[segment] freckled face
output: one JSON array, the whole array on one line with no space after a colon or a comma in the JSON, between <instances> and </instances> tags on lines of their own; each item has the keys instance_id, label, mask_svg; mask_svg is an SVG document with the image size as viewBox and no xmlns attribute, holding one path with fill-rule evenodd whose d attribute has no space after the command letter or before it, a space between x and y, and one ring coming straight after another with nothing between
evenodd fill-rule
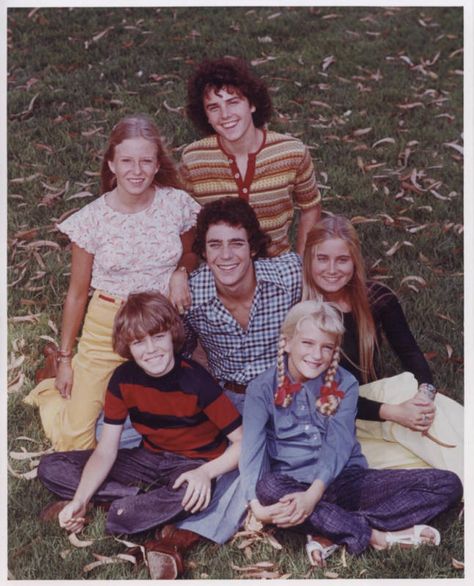
<instances>
[{"instance_id":1,"label":"freckled face","mask_svg":"<svg viewBox=\"0 0 474 586\"><path fill-rule=\"evenodd\" d=\"M318 288L324 293L332 295L342 292L344 288L350 281L354 273L354 263L347 244L344 240L337 238L324 241L316 245L313 250L313 255L311 269L313 278Z\"/></svg>"},{"instance_id":2,"label":"freckled face","mask_svg":"<svg viewBox=\"0 0 474 586\"><path fill-rule=\"evenodd\" d=\"M328 368L332 360L335 347L336 347L336 335L325 332L316 326L312 319L308 318L301 323L299 328L294 334L292 338L287 341L285 350L288 354L288 368L291 375L296 382L303 382L316 378Z\"/></svg>"}]
</instances>

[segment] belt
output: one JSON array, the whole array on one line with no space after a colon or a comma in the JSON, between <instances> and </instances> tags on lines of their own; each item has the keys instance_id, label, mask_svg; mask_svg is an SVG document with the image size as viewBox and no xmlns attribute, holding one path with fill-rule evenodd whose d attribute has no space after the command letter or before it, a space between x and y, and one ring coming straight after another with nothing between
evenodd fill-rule
<instances>
[{"instance_id":1,"label":"belt","mask_svg":"<svg viewBox=\"0 0 474 586\"><path fill-rule=\"evenodd\" d=\"M112 295L107 295L101 292L98 292L97 298L110 303L119 304L123 304L124 300L118 297L110 296Z\"/></svg>"},{"instance_id":2,"label":"belt","mask_svg":"<svg viewBox=\"0 0 474 586\"><path fill-rule=\"evenodd\" d=\"M224 381L223 384L223 389L231 391L240 394L245 394L247 386L247 385L237 383L230 381Z\"/></svg>"}]
</instances>

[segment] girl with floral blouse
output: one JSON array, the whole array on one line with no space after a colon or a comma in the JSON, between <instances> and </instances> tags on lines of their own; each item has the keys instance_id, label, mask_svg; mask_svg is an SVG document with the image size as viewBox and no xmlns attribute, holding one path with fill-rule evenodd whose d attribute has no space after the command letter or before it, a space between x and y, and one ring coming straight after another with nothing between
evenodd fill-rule
<instances>
[{"instance_id":1,"label":"girl with floral blouse","mask_svg":"<svg viewBox=\"0 0 474 586\"><path fill-rule=\"evenodd\" d=\"M101 178L101 196L57 226L60 231L68 235L72 243L72 260L70 282L63 310L60 347L57 353L57 372L54 377L42 380L26 399L27 403L39 406L43 427L55 450L89 449L95 447L95 422L103 406L107 382L112 372L124 360L112 350L112 328L115 315L130 292L157 291L168 296L179 311L188 303L187 271L195 267L195 256L191 251L195 221L200 206L181 189L176 169L162 142L158 128L150 118L142 114L125 117L113 129L102 161ZM76 356L72 358L75 341L82 324L82 331ZM51 367L55 358L53 350L50 359ZM89 302L90 287L94 293Z\"/></svg>"}]
</instances>

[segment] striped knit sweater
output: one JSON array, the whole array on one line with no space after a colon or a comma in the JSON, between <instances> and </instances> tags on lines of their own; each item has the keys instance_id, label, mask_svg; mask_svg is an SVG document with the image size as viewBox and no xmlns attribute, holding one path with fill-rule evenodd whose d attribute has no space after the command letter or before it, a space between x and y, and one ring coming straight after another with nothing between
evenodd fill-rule
<instances>
[{"instance_id":1,"label":"striped knit sweater","mask_svg":"<svg viewBox=\"0 0 474 586\"><path fill-rule=\"evenodd\" d=\"M257 152L249 154L246 176L241 177L235 158L232 154L225 152L217 135L212 135L189 145L184 149L182 159L182 171L187 191L202 205L226 196L240 197L248 201L255 211L263 230L271 236L272 242L270 253L273 257L291 250L288 233L294 214L294 208L308 209L318 204L320 200L313 164L307 147L298 139L271 131L264 131L264 139L260 148Z\"/></svg>"}]
</instances>

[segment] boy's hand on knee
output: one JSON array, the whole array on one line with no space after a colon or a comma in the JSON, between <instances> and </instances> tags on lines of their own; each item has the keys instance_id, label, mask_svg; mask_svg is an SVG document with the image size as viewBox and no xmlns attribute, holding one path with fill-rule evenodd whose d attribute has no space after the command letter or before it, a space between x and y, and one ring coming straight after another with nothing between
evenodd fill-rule
<instances>
[{"instance_id":1,"label":"boy's hand on knee","mask_svg":"<svg viewBox=\"0 0 474 586\"><path fill-rule=\"evenodd\" d=\"M182 501L182 505L185 510L194 513L204 509L208 506L211 499L211 479L205 470L201 467L182 473L177 479L173 485L173 489L178 489L184 482L188 482L185 494Z\"/></svg>"},{"instance_id":2,"label":"boy's hand on knee","mask_svg":"<svg viewBox=\"0 0 474 586\"><path fill-rule=\"evenodd\" d=\"M74 533L80 532L83 528L85 523L86 505L81 502L73 500L64 507L58 515L59 525L64 528L69 532Z\"/></svg>"}]
</instances>

